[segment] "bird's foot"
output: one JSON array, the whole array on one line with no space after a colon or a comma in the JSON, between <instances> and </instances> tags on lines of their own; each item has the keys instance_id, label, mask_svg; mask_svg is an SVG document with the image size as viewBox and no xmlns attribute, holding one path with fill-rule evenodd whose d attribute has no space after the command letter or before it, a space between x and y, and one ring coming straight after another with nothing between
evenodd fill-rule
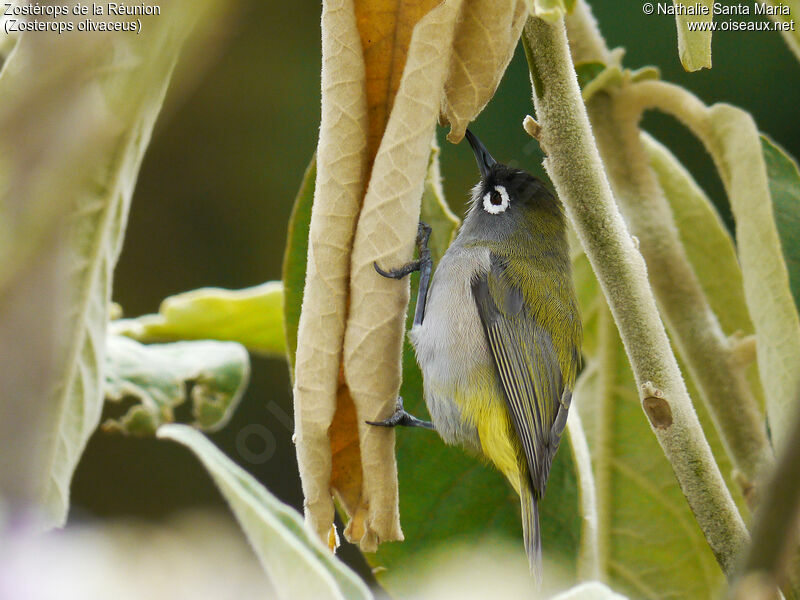
<instances>
[{"instance_id":1,"label":"bird's foot","mask_svg":"<svg viewBox=\"0 0 800 600\"><path fill-rule=\"evenodd\" d=\"M405 426L406 427L416 427L435 430L432 422L420 420L404 410L402 397L398 397L396 404L395 411L389 418L381 421L366 421L366 423L374 426L389 427Z\"/></svg>"},{"instance_id":2,"label":"bird's foot","mask_svg":"<svg viewBox=\"0 0 800 600\"><path fill-rule=\"evenodd\" d=\"M376 272L386 278L401 279L413 272L421 270L426 264L430 262L430 252L428 249L428 243L432 230L430 226L423 222L419 222L416 243L420 258L394 269L384 270L375 261L373 264Z\"/></svg>"},{"instance_id":3,"label":"bird's foot","mask_svg":"<svg viewBox=\"0 0 800 600\"><path fill-rule=\"evenodd\" d=\"M375 262L373 264L375 271L382 276L387 278L398 279L398 280L403 278L411 273L420 269L420 260L415 260L395 269L391 269L387 271L383 269Z\"/></svg>"}]
</instances>

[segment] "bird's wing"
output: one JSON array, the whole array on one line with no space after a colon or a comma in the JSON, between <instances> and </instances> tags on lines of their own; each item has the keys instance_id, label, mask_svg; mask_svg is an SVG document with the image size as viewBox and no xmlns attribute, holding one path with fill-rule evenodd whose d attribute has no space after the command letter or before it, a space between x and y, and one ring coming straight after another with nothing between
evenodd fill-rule
<instances>
[{"instance_id":1,"label":"bird's wing","mask_svg":"<svg viewBox=\"0 0 800 600\"><path fill-rule=\"evenodd\" d=\"M520 290L508 281L501 262L492 254L491 269L473 281L472 290L489 347L514 425L526 457L532 485L538 498L543 495L551 464L565 424L571 393L564 389L564 381L559 364L557 352L550 334L537 323Z\"/></svg>"}]
</instances>

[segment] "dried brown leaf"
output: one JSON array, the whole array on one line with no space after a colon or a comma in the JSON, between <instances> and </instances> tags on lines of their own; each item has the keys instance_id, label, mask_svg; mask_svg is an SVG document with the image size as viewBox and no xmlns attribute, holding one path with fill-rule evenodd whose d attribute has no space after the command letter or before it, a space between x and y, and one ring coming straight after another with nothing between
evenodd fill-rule
<instances>
[{"instance_id":1,"label":"dried brown leaf","mask_svg":"<svg viewBox=\"0 0 800 600\"><path fill-rule=\"evenodd\" d=\"M299 330L295 382L298 459L306 502L306 520L323 540L327 540L333 518L333 493L350 518L345 535L366 550L376 550L378 542L401 539L393 432L364 424L391 415L400 383L403 331L408 300L408 284L379 278L371 263L400 264L411 259L430 148L447 81L449 93L445 108L458 136L491 97L513 52L526 13L522 1L506 0L496 5L486 0L419 0L401 3L385 0L336 0L323 3L323 94L316 188L310 227L307 273Z\"/></svg>"},{"instance_id":2,"label":"dried brown leaf","mask_svg":"<svg viewBox=\"0 0 800 600\"><path fill-rule=\"evenodd\" d=\"M329 435L333 464L331 476L331 487L337 491L338 498L348 515L354 515L361 504L362 474L362 466L359 442L356 410L349 392L344 381L344 376L341 372L337 400L337 405ZM350 518L349 527L356 527L354 519Z\"/></svg>"},{"instance_id":3,"label":"dried brown leaf","mask_svg":"<svg viewBox=\"0 0 800 600\"><path fill-rule=\"evenodd\" d=\"M462 0L447 0L422 18L414 30L404 73L375 162L359 220L351 260L351 295L344 349L345 376L358 416L363 474L364 532L358 540L363 550L375 550L379 542L402 538L399 521L396 470L393 430L367 426L365 419L384 419L392 414L401 379L401 357L406 310L408 302L408 283L382 278L373 269L374 260L384 265L398 265L411 260L430 148L452 51L453 38Z\"/></svg>"},{"instance_id":4,"label":"dried brown leaf","mask_svg":"<svg viewBox=\"0 0 800 600\"><path fill-rule=\"evenodd\" d=\"M466 127L482 110L494 94L512 57L527 15L527 9L523 0L465 0L455 34L454 49L445 90L443 114L452 129L446 138L455 144L463 138Z\"/></svg>"},{"instance_id":5,"label":"dried brown leaf","mask_svg":"<svg viewBox=\"0 0 800 600\"><path fill-rule=\"evenodd\" d=\"M331 495L332 455L328 432L335 415L347 303L350 252L367 175L367 139L368 121L365 95L364 63L352 0L329 0L322 7L322 113L317 154L318 167L309 236L307 273L298 332L294 393L297 455L305 502L306 521L322 540L327 540L334 515L334 507Z\"/></svg>"},{"instance_id":6,"label":"dried brown leaf","mask_svg":"<svg viewBox=\"0 0 800 600\"><path fill-rule=\"evenodd\" d=\"M354 0L356 19L363 49L364 63L366 74L366 94L369 117L369 154L371 161L377 152L393 107L394 100L402 78L414 26L434 7L442 0L408 0L400 2L396 0Z\"/></svg>"}]
</instances>

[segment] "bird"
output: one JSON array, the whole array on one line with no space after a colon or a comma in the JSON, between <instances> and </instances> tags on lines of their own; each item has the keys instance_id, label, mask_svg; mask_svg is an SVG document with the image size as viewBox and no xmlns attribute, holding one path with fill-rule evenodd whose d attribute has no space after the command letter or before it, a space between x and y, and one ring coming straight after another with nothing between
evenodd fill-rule
<instances>
[{"instance_id":1,"label":"bird","mask_svg":"<svg viewBox=\"0 0 800 600\"><path fill-rule=\"evenodd\" d=\"M432 422L423 421L406 412L400 397L390 418L368 423L392 428L399 425L435 429L445 443L462 446L495 464L519 495L524 543L533 577L542 585L541 537L538 506L544 494L553 459L564 430L581 358L582 324L571 275L571 265L563 206L543 182L525 171L497 162L469 128L465 134L478 164L481 179L473 189L469 207L460 230L432 273L432 260L427 245L432 229L420 222L417 238L418 259L398 268L385 270L375 263L374 268L381 276L399 279L418 269L421 273L415 319L409 334L423 378L424 397Z\"/></svg>"}]
</instances>

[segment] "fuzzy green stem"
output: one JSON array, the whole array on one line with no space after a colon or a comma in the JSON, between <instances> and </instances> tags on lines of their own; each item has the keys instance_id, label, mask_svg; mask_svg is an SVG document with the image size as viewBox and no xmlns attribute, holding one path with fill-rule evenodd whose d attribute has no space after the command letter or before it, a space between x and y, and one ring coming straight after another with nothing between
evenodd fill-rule
<instances>
[{"instance_id":1,"label":"fuzzy green stem","mask_svg":"<svg viewBox=\"0 0 800 600\"><path fill-rule=\"evenodd\" d=\"M639 81L626 90L626 99L631 110L641 112L647 109L655 109L673 116L684 124L707 148L712 154L712 158L716 158L713 152L712 131L707 115L707 106L694 95L678 85L659 80Z\"/></svg>"},{"instance_id":2,"label":"fuzzy green stem","mask_svg":"<svg viewBox=\"0 0 800 600\"><path fill-rule=\"evenodd\" d=\"M565 21L567 29L571 55L574 63L589 62L597 62L608 63L610 59L610 53L589 5L583 0L579 0L571 13L567 16Z\"/></svg>"},{"instance_id":3,"label":"fuzzy green stem","mask_svg":"<svg viewBox=\"0 0 800 600\"><path fill-rule=\"evenodd\" d=\"M592 460L578 409L570 412L567 427L575 463L577 468L579 497L582 518L581 541L578 559L578 576L580 580L597 580L600 576L600 554L598 532L597 492L592 469Z\"/></svg>"},{"instance_id":4,"label":"fuzzy green stem","mask_svg":"<svg viewBox=\"0 0 800 600\"><path fill-rule=\"evenodd\" d=\"M644 408L655 434L671 465L683 492L714 554L726 574L731 574L737 556L749 539L746 528L720 473L696 415L658 313L653 295L648 283L644 260L636 248L615 203L592 133L571 59L563 20L552 26L537 18L529 18L523 36L531 74L537 118L542 127L542 142L548 153L545 165L607 298L641 391Z\"/></svg>"}]
</instances>

